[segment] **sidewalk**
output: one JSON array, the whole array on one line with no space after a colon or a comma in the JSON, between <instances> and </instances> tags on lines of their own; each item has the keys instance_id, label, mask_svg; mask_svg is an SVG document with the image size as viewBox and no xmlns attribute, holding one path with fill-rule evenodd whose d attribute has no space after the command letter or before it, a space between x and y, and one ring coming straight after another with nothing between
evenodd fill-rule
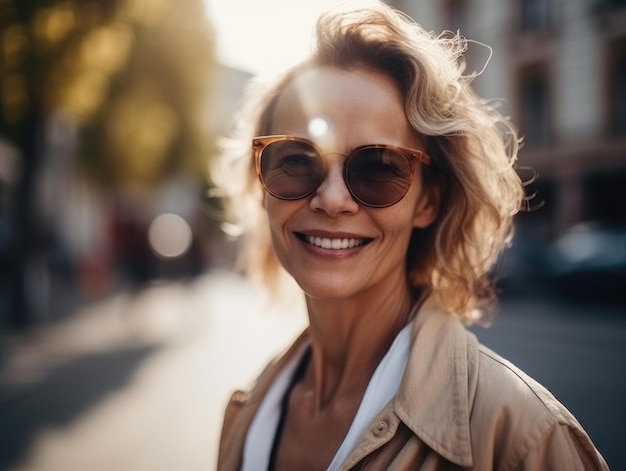
<instances>
[{"instance_id":1,"label":"sidewalk","mask_svg":"<svg viewBox=\"0 0 626 471\"><path fill-rule=\"evenodd\" d=\"M134 471L215 470L216 450L223 409L230 391L237 386L245 386L274 354L285 346L304 325L304 311L299 303L292 305L293 314L279 313L279 308L271 308L258 292L240 278L228 272L212 272L188 284L166 284L151 287L134 295L120 294L86 308L61 322L21 337L2 339L6 361L0 373L0 470L15 471Z\"/></svg>"}]
</instances>

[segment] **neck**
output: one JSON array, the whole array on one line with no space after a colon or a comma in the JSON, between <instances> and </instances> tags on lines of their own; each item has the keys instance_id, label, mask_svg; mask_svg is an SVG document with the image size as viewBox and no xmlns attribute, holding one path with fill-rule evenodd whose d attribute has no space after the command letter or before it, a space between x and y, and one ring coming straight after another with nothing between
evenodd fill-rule
<instances>
[{"instance_id":1,"label":"neck","mask_svg":"<svg viewBox=\"0 0 626 471\"><path fill-rule=\"evenodd\" d=\"M387 351L397 334L410 320L411 309L414 301L408 289L382 297L378 292L374 298L366 296L357 300L324 300L307 298L313 354L311 364L304 379L304 384L313 394L315 406L319 411L333 403L338 403L344 398L352 400L356 397L361 398L375 369Z\"/></svg>"}]
</instances>

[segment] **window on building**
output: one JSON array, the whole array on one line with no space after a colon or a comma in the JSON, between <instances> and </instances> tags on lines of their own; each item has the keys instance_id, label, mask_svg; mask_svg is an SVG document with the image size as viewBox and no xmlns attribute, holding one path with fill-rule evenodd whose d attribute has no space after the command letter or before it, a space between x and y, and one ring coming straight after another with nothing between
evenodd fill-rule
<instances>
[{"instance_id":1,"label":"window on building","mask_svg":"<svg viewBox=\"0 0 626 471\"><path fill-rule=\"evenodd\" d=\"M447 24L446 27L450 30L455 31L460 30L462 35L467 37L471 35L468 30L468 9L467 0L448 0L445 4L445 16Z\"/></svg>"},{"instance_id":2,"label":"window on building","mask_svg":"<svg viewBox=\"0 0 626 471\"><path fill-rule=\"evenodd\" d=\"M443 4L442 17L445 21L444 26L446 29L454 32L459 31L462 36L472 39L476 39L475 35L477 32L472 27L472 22L469 15L471 7L471 0L446 0ZM488 53L485 47L474 44L470 41L468 48L464 54L464 59L466 63L466 73L469 74L482 70L488 60Z\"/></svg>"},{"instance_id":3,"label":"window on building","mask_svg":"<svg viewBox=\"0 0 626 471\"><path fill-rule=\"evenodd\" d=\"M606 4L608 4L609 7L614 8L619 8L626 7L626 0L604 0Z\"/></svg>"},{"instance_id":4,"label":"window on building","mask_svg":"<svg viewBox=\"0 0 626 471\"><path fill-rule=\"evenodd\" d=\"M520 124L525 142L529 145L535 145L547 143L550 139L551 135L551 119L550 92L549 79L546 66L541 65L533 65L525 68L520 72L519 79L519 95Z\"/></svg>"},{"instance_id":5,"label":"window on building","mask_svg":"<svg viewBox=\"0 0 626 471\"><path fill-rule=\"evenodd\" d=\"M553 0L521 0L521 26L523 31L536 32L543 32L548 31L552 28L554 19L553 16Z\"/></svg>"},{"instance_id":6,"label":"window on building","mask_svg":"<svg viewBox=\"0 0 626 471\"><path fill-rule=\"evenodd\" d=\"M609 49L608 76L609 80L608 87L609 120L610 134L614 136L626 136L626 37L614 40L610 44Z\"/></svg>"},{"instance_id":7,"label":"window on building","mask_svg":"<svg viewBox=\"0 0 626 471\"><path fill-rule=\"evenodd\" d=\"M614 13L614 11L619 10L626 8L626 0L593 0L591 3L591 8L590 12L594 14L602 16Z\"/></svg>"}]
</instances>

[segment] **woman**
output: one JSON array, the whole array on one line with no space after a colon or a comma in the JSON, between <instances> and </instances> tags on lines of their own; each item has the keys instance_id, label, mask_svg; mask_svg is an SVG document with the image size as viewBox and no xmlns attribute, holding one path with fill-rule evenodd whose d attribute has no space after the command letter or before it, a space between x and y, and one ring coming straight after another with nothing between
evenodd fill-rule
<instances>
[{"instance_id":1,"label":"woman","mask_svg":"<svg viewBox=\"0 0 626 471\"><path fill-rule=\"evenodd\" d=\"M276 287L282 268L297 281L305 296L310 325L287 352L269 365L249 392L236 392L228 405L221 439L218 466L219 470L406 470L477 469L481 470L608 469L605 462L576 420L547 390L482 345L462 325L476 321L493 300L487 274L511 235L511 219L524 203L523 186L514 169L519 140L511 124L472 92L469 77L463 75L462 54L467 43L460 36L434 37L385 4L352 10L334 10L318 20L316 47L311 57L285 74L269 88L251 93L248 104L250 130L243 128L245 185L228 189L241 222L247 226L246 268Z\"/></svg>"}]
</instances>

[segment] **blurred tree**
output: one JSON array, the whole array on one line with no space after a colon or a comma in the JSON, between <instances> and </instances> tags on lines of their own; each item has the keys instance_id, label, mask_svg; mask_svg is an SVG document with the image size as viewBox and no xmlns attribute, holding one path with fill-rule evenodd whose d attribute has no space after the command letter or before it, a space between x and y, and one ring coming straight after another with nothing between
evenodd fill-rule
<instances>
[{"instance_id":1,"label":"blurred tree","mask_svg":"<svg viewBox=\"0 0 626 471\"><path fill-rule=\"evenodd\" d=\"M104 185L132 185L147 188L158 183L174 172L186 172L203 179L203 161L210 143L206 123L214 66L212 30L208 27L201 0L0 0L0 136L14 143L20 152L18 173L13 200L10 266L1 268L9 280L9 318L14 327L25 326L29 321L25 279L33 238L35 181L44 157L44 134L46 123L54 117L61 117L79 130L78 164L96 181Z\"/></svg>"}]
</instances>

